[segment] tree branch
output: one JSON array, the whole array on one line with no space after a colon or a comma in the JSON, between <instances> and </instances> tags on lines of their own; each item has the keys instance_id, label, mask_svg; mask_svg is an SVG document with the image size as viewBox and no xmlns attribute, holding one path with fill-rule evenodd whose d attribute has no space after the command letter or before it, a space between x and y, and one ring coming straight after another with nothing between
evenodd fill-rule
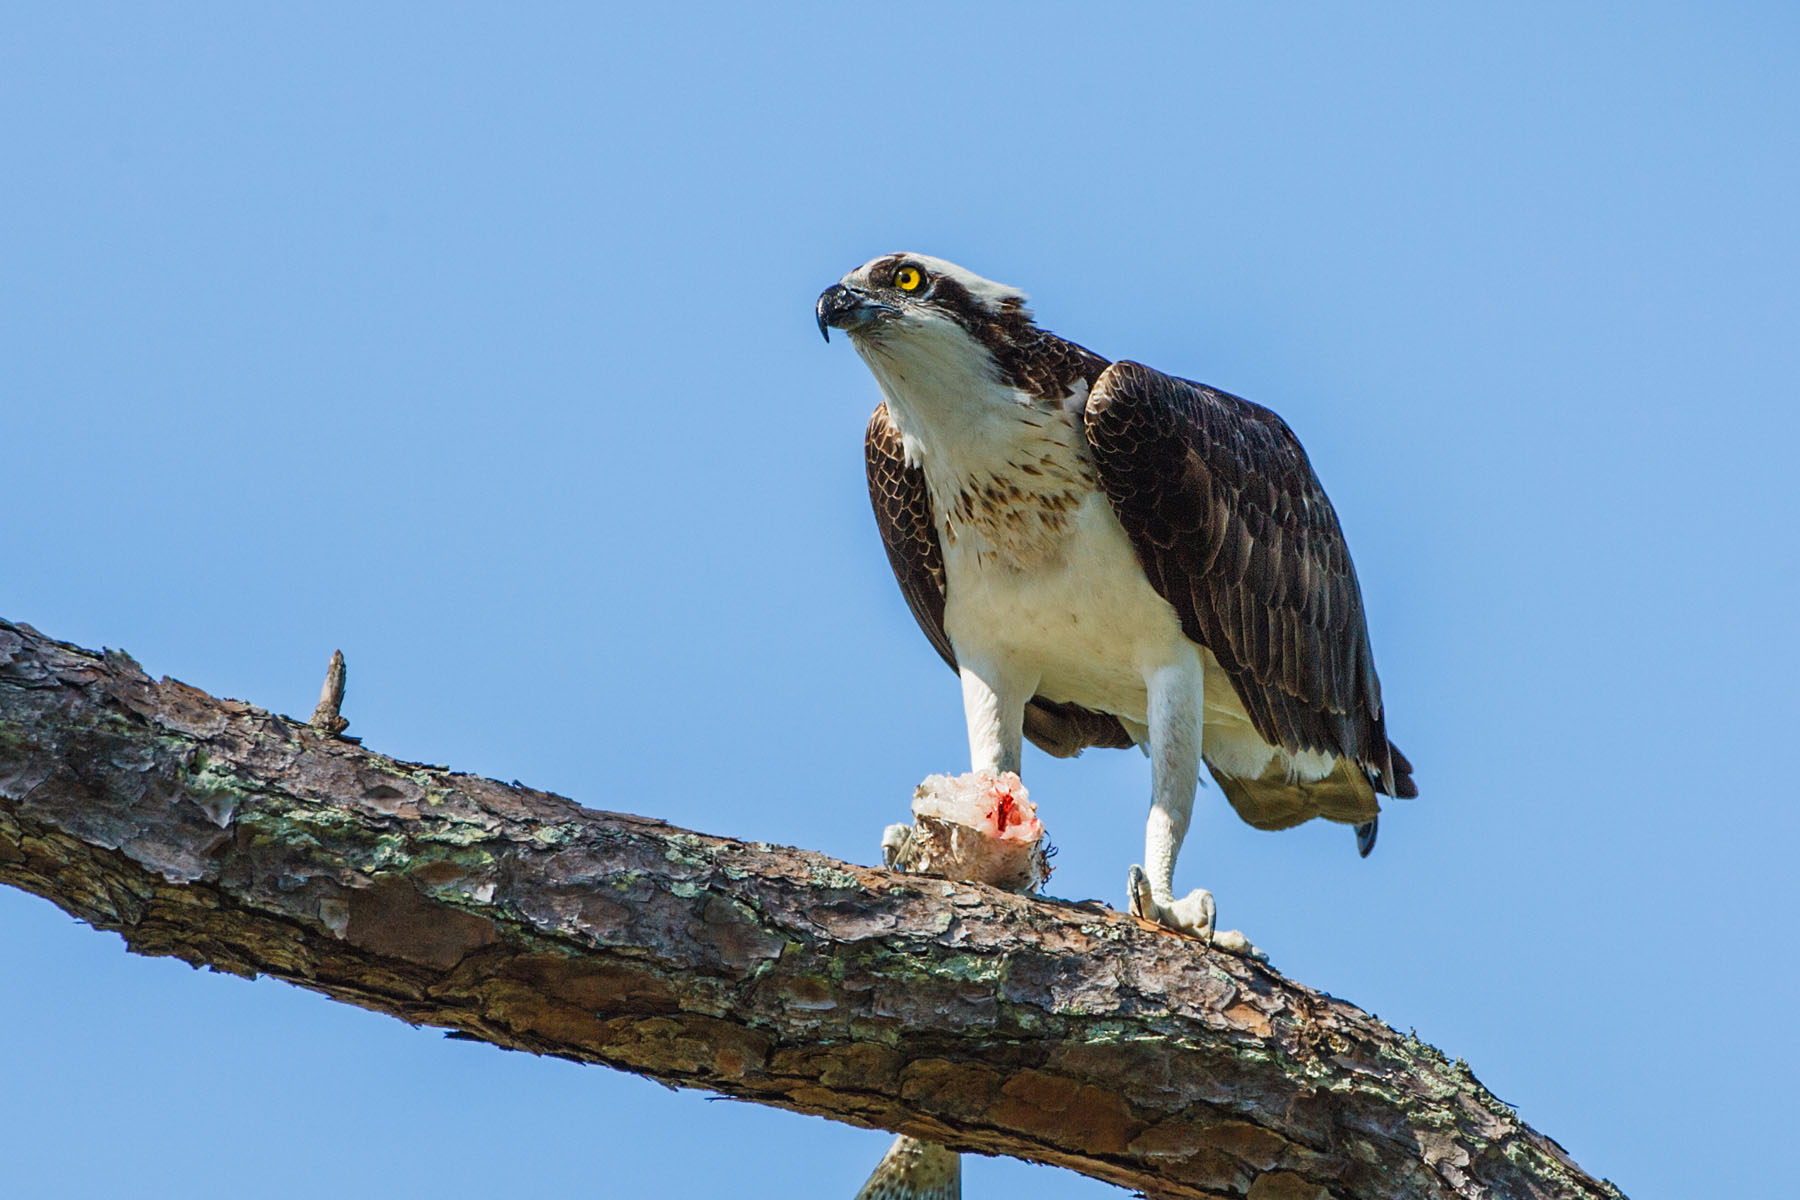
<instances>
[{"instance_id":1,"label":"tree branch","mask_svg":"<svg viewBox=\"0 0 1800 1200\"><path fill-rule=\"evenodd\" d=\"M691 834L645 818L597 812L542 792L384 757L290 719L146 675L122 652L97 655L0 621L0 881L37 893L99 928L120 932L131 949L245 975L268 974L347 1002L513 1048L613 1066L662 1081L921 1137L956 1149L1052 1163L1158 1197L1617 1197L1436 1050L1270 970L1112 911L840 863L811 852Z\"/></svg>"}]
</instances>

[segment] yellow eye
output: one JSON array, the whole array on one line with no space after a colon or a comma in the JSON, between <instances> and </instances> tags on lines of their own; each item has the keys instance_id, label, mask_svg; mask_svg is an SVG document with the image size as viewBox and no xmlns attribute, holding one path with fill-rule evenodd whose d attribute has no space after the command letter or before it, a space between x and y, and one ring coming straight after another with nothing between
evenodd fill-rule
<instances>
[{"instance_id":1,"label":"yellow eye","mask_svg":"<svg viewBox=\"0 0 1800 1200\"><path fill-rule=\"evenodd\" d=\"M897 271L895 277L895 283L901 290L910 292L918 289L923 281L923 276L920 270L912 266L904 266Z\"/></svg>"}]
</instances>

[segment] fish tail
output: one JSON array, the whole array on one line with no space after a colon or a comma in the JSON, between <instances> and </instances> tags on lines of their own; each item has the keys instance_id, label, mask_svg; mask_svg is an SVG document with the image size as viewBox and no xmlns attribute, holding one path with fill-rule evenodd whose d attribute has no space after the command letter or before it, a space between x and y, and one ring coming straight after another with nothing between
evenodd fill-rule
<instances>
[{"instance_id":1,"label":"fish tail","mask_svg":"<svg viewBox=\"0 0 1800 1200\"><path fill-rule=\"evenodd\" d=\"M894 1142L854 1200L961 1200L961 1168L959 1155L938 1145L901 1135Z\"/></svg>"}]
</instances>

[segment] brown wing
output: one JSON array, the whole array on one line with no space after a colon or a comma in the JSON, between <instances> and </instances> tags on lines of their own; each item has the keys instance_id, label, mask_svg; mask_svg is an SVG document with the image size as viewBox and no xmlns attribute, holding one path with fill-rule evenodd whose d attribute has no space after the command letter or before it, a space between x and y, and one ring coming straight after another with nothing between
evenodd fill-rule
<instances>
[{"instance_id":1,"label":"brown wing","mask_svg":"<svg viewBox=\"0 0 1800 1200\"><path fill-rule=\"evenodd\" d=\"M1101 482L1154 587L1175 609L1188 637L1212 650L1263 739L1291 750L1327 751L1359 764L1377 790L1400 797L1417 795L1405 757L1389 743L1358 583L1338 520L1297 439L1276 414L1248 401L1129 362L1117 362L1102 372L1087 401L1086 424Z\"/></svg>"},{"instance_id":2,"label":"brown wing","mask_svg":"<svg viewBox=\"0 0 1800 1200\"><path fill-rule=\"evenodd\" d=\"M866 431L865 454L871 501L889 561L913 615L935 649L953 670L957 668L955 654L944 627L946 581L943 560L923 471L906 463L900 433L890 420L885 403L875 408ZM1025 708L1024 735L1046 752L1059 757L1072 757L1088 746L1128 748L1134 741L1114 716L1036 696Z\"/></svg>"}]
</instances>

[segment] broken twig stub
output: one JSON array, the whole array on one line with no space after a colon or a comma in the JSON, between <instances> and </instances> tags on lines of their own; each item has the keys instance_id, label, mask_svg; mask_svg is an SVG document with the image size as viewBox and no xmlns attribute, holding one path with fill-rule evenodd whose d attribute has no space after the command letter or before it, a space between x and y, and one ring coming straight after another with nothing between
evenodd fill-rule
<instances>
[{"instance_id":1,"label":"broken twig stub","mask_svg":"<svg viewBox=\"0 0 1800 1200\"><path fill-rule=\"evenodd\" d=\"M345 660L341 650L334 650L330 660L318 703L309 721L310 727L332 735L340 734L348 727L349 721L341 715L341 708L345 695L347 672Z\"/></svg>"}]
</instances>

